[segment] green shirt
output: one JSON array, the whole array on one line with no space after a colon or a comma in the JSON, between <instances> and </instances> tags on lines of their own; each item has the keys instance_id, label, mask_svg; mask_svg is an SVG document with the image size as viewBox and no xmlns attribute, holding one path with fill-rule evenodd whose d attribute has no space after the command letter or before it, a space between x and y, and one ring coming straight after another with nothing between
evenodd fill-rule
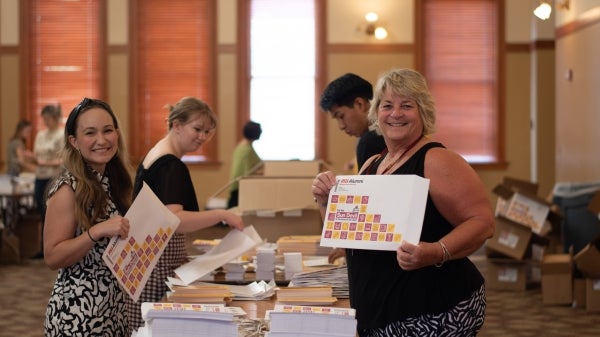
<instances>
[{"instance_id":1,"label":"green shirt","mask_svg":"<svg viewBox=\"0 0 600 337\"><path fill-rule=\"evenodd\" d=\"M233 160L231 169L230 180L232 181L238 178L249 174L251 169L252 169L261 162L260 158L253 148L252 144L246 143L242 143L237 146L234 150L233 155ZM239 189L239 184L237 180L230 185L230 191L234 191Z\"/></svg>"}]
</instances>

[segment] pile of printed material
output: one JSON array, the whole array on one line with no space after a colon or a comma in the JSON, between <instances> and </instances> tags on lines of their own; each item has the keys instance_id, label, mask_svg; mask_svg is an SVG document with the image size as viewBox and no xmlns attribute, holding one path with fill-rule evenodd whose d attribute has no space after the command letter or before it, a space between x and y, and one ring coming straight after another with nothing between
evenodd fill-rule
<instances>
[{"instance_id":1,"label":"pile of printed material","mask_svg":"<svg viewBox=\"0 0 600 337\"><path fill-rule=\"evenodd\" d=\"M142 303L142 316L146 322L145 326L133 333L132 337L185 337L189 336L200 337L212 337L216 336L225 337L238 337L238 321L235 316L246 314L241 308L235 307L227 307L222 305L216 304L172 303Z\"/></svg>"},{"instance_id":2,"label":"pile of printed material","mask_svg":"<svg viewBox=\"0 0 600 337\"><path fill-rule=\"evenodd\" d=\"M356 329L357 323L355 317L355 310L350 308L343 308L315 306L281 305L277 304L272 311L267 311L266 318L269 322L269 332L265 334L265 337L353 337L356 335Z\"/></svg>"}]
</instances>

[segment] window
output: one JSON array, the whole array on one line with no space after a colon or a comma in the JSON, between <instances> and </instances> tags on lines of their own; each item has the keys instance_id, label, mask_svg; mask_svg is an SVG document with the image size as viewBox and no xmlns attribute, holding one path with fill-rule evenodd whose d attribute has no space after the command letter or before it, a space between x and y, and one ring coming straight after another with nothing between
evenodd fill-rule
<instances>
[{"instance_id":1,"label":"window","mask_svg":"<svg viewBox=\"0 0 600 337\"><path fill-rule=\"evenodd\" d=\"M60 104L65 119L72 108L84 97L102 98L103 66L100 57L104 39L101 33L103 20L101 7L103 3L99 0L71 1L41 0L29 0L27 4L27 16L24 23L24 28L28 43L25 53L28 66L23 77L26 81L25 90L26 100L25 104L26 118L32 121L35 131L45 128L39 113L46 104Z\"/></svg>"},{"instance_id":2,"label":"window","mask_svg":"<svg viewBox=\"0 0 600 337\"><path fill-rule=\"evenodd\" d=\"M140 160L152 146L167 133L166 119L168 114L167 104L173 105L183 97L194 96L207 102L216 111L213 88L215 83L215 26L216 8L214 0L156 0L150 1L132 0L133 11L132 24L133 30L132 47L132 113L131 117L132 125L131 151L134 159ZM216 136L211 141L205 144L192 156L186 156L186 159L205 161L216 160Z\"/></svg>"},{"instance_id":3,"label":"window","mask_svg":"<svg viewBox=\"0 0 600 337\"><path fill-rule=\"evenodd\" d=\"M499 132L500 118L500 77L499 44L501 40L500 14L501 8L499 0L459 0L455 1L435 0L415 1L422 16L416 20L423 25L416 30L423 35L417 38L422 42L421 54L418 58L421 69L427 80L436 102L437 112L437 130L433 137L442 142L449 148L461 154L471 163L493 163L503 159L500 150Z\"/></svg>"},{"instance_id":4,"label":"window","mask_svg":"<svg viewBox=\"0 0 600 337\"><path fill-rule=\"evenodd\" d=\"M248 12L249 18L249 92L250 119L261 124L263 132L260 140L253 145L262 159L277 160L297 159L304 160L311 160L315 158L315 133L316 47L317 43L315 2L303 0L251 0Z\"/></svg>"}]
</instances>

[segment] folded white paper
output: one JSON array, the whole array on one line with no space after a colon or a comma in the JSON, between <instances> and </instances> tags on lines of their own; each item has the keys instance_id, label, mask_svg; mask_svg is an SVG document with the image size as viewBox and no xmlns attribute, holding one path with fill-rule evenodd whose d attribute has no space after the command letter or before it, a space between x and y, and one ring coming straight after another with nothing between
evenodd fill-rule
<instances>
[{"instance_id":1,"label":"folded white paper","mask_svg":"<svg viewBox=\"0 0 600 337\"><path fill-rule=\"evenodd\" d=\"M230 261L240 256L249 250L262 243L262 240L255 230L253 226L246 226L242 232L236 229L230 231L219 243L219 244L204 254L196 257L191 261L179 267L175 271L176 275L180 278L184 285L188 285Z\"/></svg>"}]
</instances>

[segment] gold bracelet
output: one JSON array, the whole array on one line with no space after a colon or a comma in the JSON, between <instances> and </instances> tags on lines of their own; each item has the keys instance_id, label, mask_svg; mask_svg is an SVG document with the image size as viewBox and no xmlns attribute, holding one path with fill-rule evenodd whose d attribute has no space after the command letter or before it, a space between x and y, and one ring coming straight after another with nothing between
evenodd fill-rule
<instances>
[{"instance_id":1,"label":"gold bracelet","mask_svg":"<svg viewBox=\"0 0 600 337\"><path fill-rule=\"evenodd\" d=\"M90 230L91 228L86 231L88 235L89 239L95 243L99 242L98 241L92 237L91 232L90 234Z\"/></svg>"}]
</instances>

